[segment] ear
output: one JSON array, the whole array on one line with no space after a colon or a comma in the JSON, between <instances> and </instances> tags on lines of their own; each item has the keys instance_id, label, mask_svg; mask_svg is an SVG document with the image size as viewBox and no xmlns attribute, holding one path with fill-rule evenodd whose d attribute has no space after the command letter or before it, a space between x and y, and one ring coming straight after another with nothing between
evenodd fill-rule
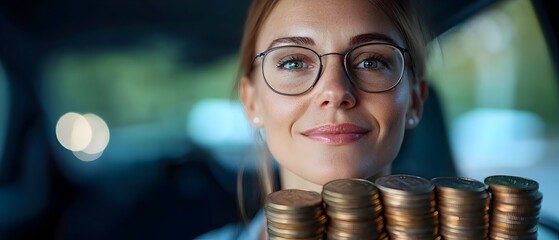
<instances>
[{"instance_id":1,"label":"ear","mask_svg":"<svg viewBox=\"0 0 559 240\"><path fill-rule=\"evenodd\" d=\"M411 99L411 103L406 116L406 129L412 129L416 127L421 119L423 111L423 106L428 96L428 87L427 82L423 79L421 79L410 88Z\"/></svg>"},{"instance_id":2,"label":"ear","mask_svg":"<svg viewBox=\"0 0 559 240\"><path fill-rule=\"evenodd\" d=\"M240 84L240 94L241 100L245 110L245 114L253 126L253 127L257 128L262 127L262 116L260 108L258 102L256 101L257 97L257 90L255 84L247 77L242 77Z\"/></svg>"}]
</instances>

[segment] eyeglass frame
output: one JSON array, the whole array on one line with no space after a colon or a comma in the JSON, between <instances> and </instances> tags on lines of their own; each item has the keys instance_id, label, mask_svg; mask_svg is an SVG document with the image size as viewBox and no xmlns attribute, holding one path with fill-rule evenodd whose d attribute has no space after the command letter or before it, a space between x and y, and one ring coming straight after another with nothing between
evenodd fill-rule
<instances>
[{"instance_id":1,"label":"eyeglass frame","mask_svg":"<svg viewBox=\"0 0 559 240\"><path fill-rule=\"evenodd\" d=\"M334 55L343 56L344 72L351 84L351 85L364 92L369 93L380 93L389 91L393 89L398 86L402 79L405 73L406 65L406 60L405 53L410 53L409 49L401 47L391 43L379 42L370 42L355 46L351 48L344 53L333 52L321 54L310 48L304 46L294 45L289 45L281 46L270 48L262 52L256 54L251 63L251 68L249 72L251 71L257 58L262 58L262 63L263 63L267 54L274 51L278 49L293 47L309 50L317 56L319 60L320 65L317 76L311 85L304 91L300 93L290 94L281 92L273 88L268 82L264 73L264 65L265 64L261 64L261 68L262 76L267 86L274 92L281 95L290 96L296 96L303 95L311 91L317 83L322 75L324 66L322 60L322 56ZM370 45L385 45L390 46L398 50L402 58L402 69L399 78L394 85L389 88L385 90L379 91L368 91L363 89L356 84L353 79L349 73L347 64L349 55L351 53L356 49L364 46L368 46Z\"/></svg>"}]
</instances>

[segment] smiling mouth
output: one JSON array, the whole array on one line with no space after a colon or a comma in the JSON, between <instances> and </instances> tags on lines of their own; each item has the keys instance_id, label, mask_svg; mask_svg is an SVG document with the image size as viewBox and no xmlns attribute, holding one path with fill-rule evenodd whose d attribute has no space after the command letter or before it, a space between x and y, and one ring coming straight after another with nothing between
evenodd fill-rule
<instances>
[{"instance_id":1,"label":"smiling mouth","mask_svg":"<svg viewBox=\"0 0 559 240\"><path fill-rule=\"evenodd\" d=\"M327 144L338 145L348 144L356 141L360 139L366 135L370 131L352 124L340 124L338 125L326 125L311 129L303 133L303 135L311 140Z\"/></svg>"}]
</instances>

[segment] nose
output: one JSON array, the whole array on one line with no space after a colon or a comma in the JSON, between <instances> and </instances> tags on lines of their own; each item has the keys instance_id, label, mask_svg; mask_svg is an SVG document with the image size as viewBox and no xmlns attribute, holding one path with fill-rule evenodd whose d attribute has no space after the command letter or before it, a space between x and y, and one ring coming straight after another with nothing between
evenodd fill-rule
<instances>
[{"instance_id":1,"label":"nose","mask_svg":"<svg viewBox=\"0 0 559 240\"><path fill-rule=\"evenodd\" d=\"M343 54L331 53L329 54L325 54L320 57L323 59L323 69L319 80L316 84L314 91L318 93L315 100L317 105L322 108L341 108L348 109L354 107L356 103L356 99L351 82L345 72L343 61ZM326 61L325 56L335 55L342 59L337 59L332 56L330 57L330 61Z\"/></svg>"}]
</instances>

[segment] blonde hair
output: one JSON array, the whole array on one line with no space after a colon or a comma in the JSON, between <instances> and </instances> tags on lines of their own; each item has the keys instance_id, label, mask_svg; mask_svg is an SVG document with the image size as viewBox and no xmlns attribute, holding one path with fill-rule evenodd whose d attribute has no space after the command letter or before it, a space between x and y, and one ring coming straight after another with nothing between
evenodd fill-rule
<instances>
[{"instance_id":1,"label":"blonde hair","mask_svg":"<svg viewBox=\"0 0 559 240\"><path fill-rule=\"evenodd\" d=\"M409 49L411 61L410 62L410 67L413 73L412 78L414 82L417 82L425 76L426 46L432 35L426 27L423 9L419 4L417 0L369 0L370 3L382 10L395 25L405 42L405 47ZM236 84L233 90L237 97L241 79L249 74L252 69L252 62L256 54L255 45L261 29L266 19L279 0L253 0L248 10L244 27L244 31L240 49L240 59ZM261 194L263 197L275 190L275 186L273 173L271 165L271 157L264 140L257 129L255 134L260 151L261 158L259 174L263 192ZM245 216L242 195L242 169L238 176L237 188L239 192L239 207L244 218Z\"/></svg>"},{"instance_id":2,"label":"blonde hair","mask_svg":"<svg viewBox=\"0 0 559 240\"><path fill-rule=\"evenodd\" d=\"M253 0L248 10L244 27L244 31L240 49L240 59L236 82L233 91L233 96L238 96L240 86L240 82L243 77L249 73L253 58L256 54L255 47L258 35L263 24L269 14L279 0ZM271 155L268 150L264 137L258 129L253 129L253 135L256 141L258 155L260 156L260 160L258 164L258 169L259 183L261 187L260 198L263 199L270 193L276 190L274 187L276 185L273 174ZM243 167L238 171L237 180L237 188L239 209L243 220L248 222L248 218L244 204L244 196L242 183L243 175Z\"/></svg>"}]
</instances>

